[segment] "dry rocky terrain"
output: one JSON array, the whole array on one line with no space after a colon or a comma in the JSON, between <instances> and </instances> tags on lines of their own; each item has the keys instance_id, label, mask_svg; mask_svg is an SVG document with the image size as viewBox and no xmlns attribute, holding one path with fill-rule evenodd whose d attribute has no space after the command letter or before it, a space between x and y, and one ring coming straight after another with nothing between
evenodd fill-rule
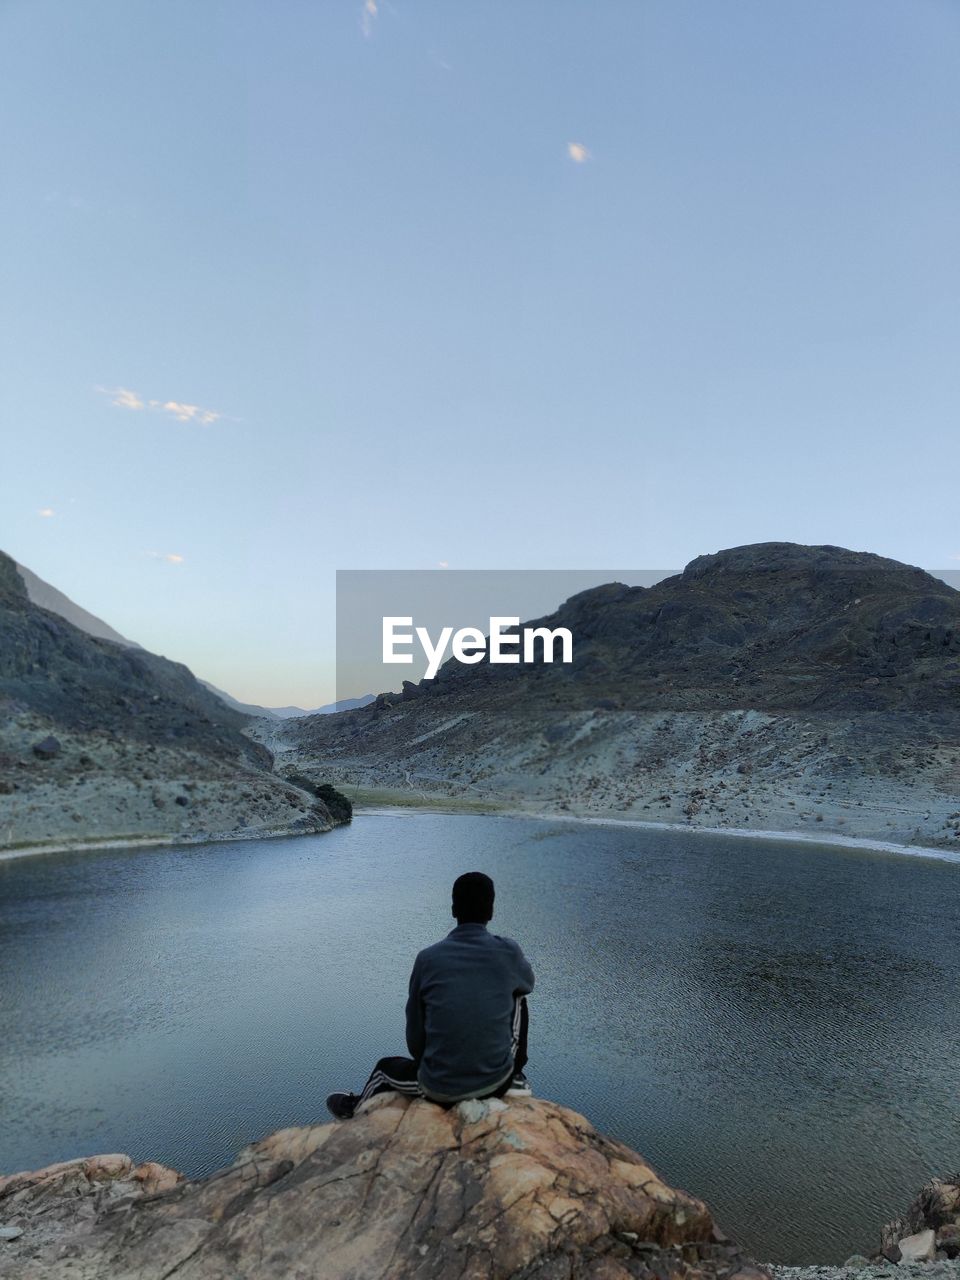
<instances>
[{"instance_id":1,"label":"dry rocky terrain","mask_svg":"<svg viewBox=\"0 0 960 1280\"><path fill-rule=\"evenodd\" d=\"M0 856L40 848L74 848L119 843L204 840L328 830L334 823L329 810L313 793L274 774L271 753L243 733L248 717L226 706L184 667L119 640L93 635L31 601L14 562L0 552Z\"/></svg>"},{"instance_id":2,"label":"dry rocky terrain","mask_svg":"<svg viewBox=\"0 0 960 1280\"><path fill-rule=\"evenodd\" d=\"M10 1238L0 1241L0 1276L37 1280L259 1280L269 1276L323 1280L760 1280L764 1275L719 1231L702 1201L666 1185L635 1151L597 1132L583 1117L551 1102L529 1098L466 1102L447 1112L428 1102L387 1093L364 1104L353 1121L280 1131L244 1150L229 1169L192 1183L170 1170L117 1155L73 1161L33 1173L0 1178L0 1218Z\"/></svg>"},{"instance_id":3,"label":"dry rocky terrain","mask_svg":"<svg viewBox=\"0 0 960 1280\"><path fill-rule=\"evenodd\" d=\"M762 544L700 557L681 574L648 588L611 584L575 596L538 625L569 627L574 637L573 665L510 666L445 664L434 681L409 684L358 710L273 724L256 720L251 731L276 754L278 767L326 777L357 798L514 809L721 828L786 831L960 850L960 593L922 570L841 548Z\"/></svg>"}]
</instances>

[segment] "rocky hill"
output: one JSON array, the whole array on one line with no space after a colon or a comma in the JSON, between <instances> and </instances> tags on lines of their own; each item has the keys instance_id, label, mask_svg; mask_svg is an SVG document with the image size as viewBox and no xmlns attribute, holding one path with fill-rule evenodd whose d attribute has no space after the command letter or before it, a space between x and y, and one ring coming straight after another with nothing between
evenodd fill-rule
<instances>
[{"instance_id":1,"label":"rocky hill","mask_svg":"<svg viewBox=\"0 0 960 1280\"><path fill-rule=\"evenodd\" d=\"M765 1277L715 1225L704 1203L665 1184L635 1152L598 1132L582 1117L556 1104L529 1098L463 1103L450 1111L392 1093L373 1099L349 1122L283 1130L246 1149L232 1166L202 1181L190 1182L157 1164L136 1165L128 1156L101 1156L0 1179L0 1219L11 1237L0 1243L0 1272L26 1280L157 1280L261 1280L265 1276L358 1280L760 1280Z\"/></svg>"},{"instance_id":2,"label":"rocky hill","mask_svg":"<svg viewBox=\"0 0 960 1280\"><path fill-rule=\"evenodd\" d=\"M137 838L204 838L244 832L328 829L330 813L316 797L273 776L271 753L240 731L249 721L201 685L186 667L120 641L89 634L63 617L33 603L15 563L0 552L0 848Z\"/></svg>"},{"instance_id":3,"label":"rocky hill","mask_svg":"<svg viewBox=\"0 0 960 1280\"><path fill-rule=\"evenodd\" d=\"M19 562L15 566L26 588L28 600L37 606L66 620L85 633L99 638L111 640L121 646L143 651L139 644L126 638L102 619L91 613ZM202 679L198 682L230 708L247 716L273 717L275 713L272 709L241 702L211 683Z\"/></svg>"},{"instance_id":4,"label":"rocky hill","mask_svg":"<svg viewBox=\"0 0 960 1280\"><path fill-rule=\"evenodd\" d=\"M680 574L647 588L612 583L574 596L537 625L569 627L575 640L572 665L444 665L433 682L422 681L347 714L292 721L272 733L271 744L286 767L323 771L339 783L376 794L719 826L786 830L960 847L960 592L921 570L865 552L767 542L698 557Z\"/></svg>"},{"instance_id":5,"label":"rocky hill","mask_svg":"<svg viewBox=\"0 0 960 1280\"><path fill-rule=\"evenodd\" d=\"M79 606L62 592L41 578L18 561L15 566L25 586L28 598L33 603L49 612L57 614L88 634L113 641L124 646L136 648L141 647L134 641L128 640L102 619Z\"/></svg>"}]
</instances>

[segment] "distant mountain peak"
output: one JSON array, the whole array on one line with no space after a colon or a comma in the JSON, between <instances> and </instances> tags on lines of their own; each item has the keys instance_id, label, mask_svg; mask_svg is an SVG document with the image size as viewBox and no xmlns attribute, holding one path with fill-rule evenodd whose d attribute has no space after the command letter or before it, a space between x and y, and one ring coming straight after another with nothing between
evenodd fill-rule
<instances>
[{"instance_id":1,"label":"distant mountain peak","mask_svg":"<svg viewBox=\"0 0 960 1280\"><path fill-rule=\"evenodd\" d=\"M755 573L814 570L827 571L870 570L884 569L893 571L923 573L923 571L894 560L868 552L863 552L829 544L811 545L788 542L765 542L737 546L697 557L686 566L681 577L687 580L717 576L724 573Z\"/></svg>"}]
</instances>

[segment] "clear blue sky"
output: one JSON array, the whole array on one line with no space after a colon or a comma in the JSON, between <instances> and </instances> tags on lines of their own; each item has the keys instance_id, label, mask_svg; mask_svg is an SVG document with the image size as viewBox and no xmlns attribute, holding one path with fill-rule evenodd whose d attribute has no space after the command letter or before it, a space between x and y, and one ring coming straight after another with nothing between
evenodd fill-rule
<instances>
[{"instance_id":1,"label":"clear blue sky","mask_svg":"<svg viewBox=\"0 0 960 1280\"><path fill-rule=\"evenodd\" d=\"M960 6L953 0L515 0L499 2L156 0L8 0L0 5L0 347L3 353L0 546L121 631L246 699L313 706L330 696L335 568L680 567L697 554L764 539L838 543L937 568L960 557L957 492L960 386Z\"/></svg>"}]
</instances>

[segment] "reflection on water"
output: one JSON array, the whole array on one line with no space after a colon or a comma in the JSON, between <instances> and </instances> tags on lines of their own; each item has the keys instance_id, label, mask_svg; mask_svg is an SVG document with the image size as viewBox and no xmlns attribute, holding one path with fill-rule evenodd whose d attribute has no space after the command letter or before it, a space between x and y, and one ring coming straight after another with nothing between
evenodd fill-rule
<instances>
[{"instance_id":1,"label":"reflection on water","mask_svg":"<svg viewBox=\"0 0 960 1280\"><path fill-rule=\"evenodd\" d=\"M463 869L486 869L498 883L496 930L518 937L536 968L529 1071L538 1094L564 1102L643 1153L667 1180L705 1197L726 1229L768 1261L834 1261L874 1245L880 1223L897 1213L930 1175L952 1171L960 1143L958 1054L960 934L955 907L960 867L933 861L728 838L493 817L381 813L325 836L154 851L111 851L0 862L0 1170L7 1172L95 1151L125 1151L199 1174L228 1162L243 1143L284 1125L325 1119L322 1098L334 1087L356 1087L377 1055L403 1051L403 1009L412 955L451 927L448 887Z\"/></svg>"}]
</instances>

